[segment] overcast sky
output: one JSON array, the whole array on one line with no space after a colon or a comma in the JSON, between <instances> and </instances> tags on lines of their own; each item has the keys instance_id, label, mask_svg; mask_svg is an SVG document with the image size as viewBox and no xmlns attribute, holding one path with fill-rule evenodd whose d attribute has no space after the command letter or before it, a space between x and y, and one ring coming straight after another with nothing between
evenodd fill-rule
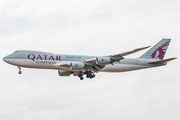
<instances>
[{"instance_id":1,"label":"overcast sky","mask_svg":"<svg viewBox=\"0 0 180 120\"><path fill-rule=\"evenodd\" d=\"M22 49L44 51L62 54L99 55L108 55L115 54L146 46L153 45L163 38L173 38L167 52L165 58L175 57L179 57L180 51L180 1L176 0L92 0L88 1L84 0L26 0L0 0L0 53L1 59L14 51ZM78 77L71 76L69 77L62 77L58 76L57 70L43 70L22 68L23 74L19 76L17 67L8 64L1 60L0 63L0 120L180 120L180 60L176 59L168 64L167 66L136 71L123 73L98 73L93 80L87 79L80 81ZM139 57L147 50L128 56L127 56L128 57Z\"/></svg>"}]
</instances>

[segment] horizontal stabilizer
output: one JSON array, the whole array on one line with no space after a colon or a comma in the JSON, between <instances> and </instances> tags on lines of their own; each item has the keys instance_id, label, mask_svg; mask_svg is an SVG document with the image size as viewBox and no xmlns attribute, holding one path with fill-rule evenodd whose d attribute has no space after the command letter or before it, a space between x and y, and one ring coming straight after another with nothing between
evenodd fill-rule
<instances>
[{"instance_id":1,"label":"horizontal stabilizer","mask_svg":"<svg viewBox=\"0 0 180 120\"><path fill-rule=\"evenodd\" d=\"M170 58L168 59L160 60L152 62L147 63L149 64L162 64L168 62L172 60L176 59L178 58Z\"/></svg>"}]
</instances>

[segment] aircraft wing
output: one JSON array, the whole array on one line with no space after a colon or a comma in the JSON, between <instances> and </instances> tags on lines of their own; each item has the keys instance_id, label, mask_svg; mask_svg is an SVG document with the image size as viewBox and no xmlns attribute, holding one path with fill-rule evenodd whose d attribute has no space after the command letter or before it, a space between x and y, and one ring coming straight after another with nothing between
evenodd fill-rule
<instances>
[{"instance_id":1,"label":"aircraft wing","mask_svg":"<svg viewBox=\"0 0 180 120\"><path fill-rule=\"evenodd\" d=\"M118 54L112 55L110 56L113 57L124 56L135 53L135 52L139 52L140 51L148 48L152 46L148 46L146 47L138 48L130 51Z\"/></svg>"},{"instance_id":2,"label":"aircraft wing","mask_svg":"<svg viewBox=\"0 0 180 120\"><path fill-rule=\"evenodd\" d=\"M111 58L112 62L112 64L115 62L120 62L118 61L124 59L123 55L124 56L129 55L135 53L135 52L139 52L140 51L148 48L152 46L148 46L146 47L138 48L130 51L118 54L107 56Z\"/></svg>"},{"instance_id":3,"label":"aircraft wing","mask_svg":"<svg viewBox=\"0 0 180 120\"><path fill-rule=\"evenodd\" d=\"M102 70L105 66L106 65L98 65L97 62L97 58L93 58L95 59L89 59L82 62L91 69L93 70L91 71L97 72Z\"/></svg>"},{"instance_id":4,"label":"aircraft wing","mask_svg":"<svg viewBox=\"0 0 180 120\"><path fill-rule=\"evenodd\" d=\"M150 46L147 47L145 47L134 49L134 50L122 53L108 56L97 57L95 58L89 59L82 61L77 62L80 63L84 63L85 67L85 69L90 69L95 72L101 71L105 66L109 64L113 64L115 62L119 62L119 60L125 59L122 57L139 51L149 48ZM74 61L66 61L66 62L54 64L54 66L64 67L69 68L71 67L71 63Z\"/></svg>"},{"instance_id":5,"label":"aircraft wing","mask_svg":"<svg viewBox=\"0 0 180 120\"><path fill-rule=\"evenodd\" d=\"M100 64L97 63L98 59L105 61L103 60L107 59L105 60L109 59L110 62L108 64L113 64L115 62L120 62L118 61L124 59L123 55L124 56L140 51L148 48L151 46L147 46L147 47L138 48L131 51L126 52L118 54L107 56L102 57L98 58L99 57L91 59L90 59L83 61L85 65L86 64L88 66L95 72L102 70L107 64Z\"/></svg>"}]
</instances>

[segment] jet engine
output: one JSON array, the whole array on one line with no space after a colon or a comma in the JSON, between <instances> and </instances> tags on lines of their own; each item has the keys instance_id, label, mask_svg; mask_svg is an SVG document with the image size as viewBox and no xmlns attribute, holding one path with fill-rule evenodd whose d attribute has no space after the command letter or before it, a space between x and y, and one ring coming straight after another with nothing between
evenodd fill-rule
<instances>
[{"instance_id":1,"label":"jet engine","mask_svg":"<svg viewBox=\"0 0 180 120\"><path fill-rule=\"evenodd\" d=\"M96 61L98 65L102 65L109 64L111 63L111 59L108 57L99 57L95 59L97 60Z\"/></svg>"},{"instance_id":2,"label":"jet engine","mask_svg":"<svg viewBox=\"0 0 180 120\"><path fill-rule=\"evenodd\" d=\"M69 71L58 70L59 77L60 76L69 76L73 73L70 71Z\"/></svg>"},{"instance_id":3,"label":"jet engine","mask_svg":"<svg viewBox=\"0 0 180 120\"><path fill-rule=\"evenodd\" d=\"M71 63L71 69L74 70L83 70L85 66L85 64L80 62L74 63L75 62Z\"/></svg>"}]
</instances>

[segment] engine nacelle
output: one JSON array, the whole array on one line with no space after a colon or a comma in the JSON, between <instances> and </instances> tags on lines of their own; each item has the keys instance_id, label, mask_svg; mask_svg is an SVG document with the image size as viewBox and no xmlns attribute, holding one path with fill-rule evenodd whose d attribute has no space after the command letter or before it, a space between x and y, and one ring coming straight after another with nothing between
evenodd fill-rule
<instances>
[{"instance_id":1,"label":"engine nacelle","mask_svg":"<svg viewBox=\"0 0 180 120\"><path fill-rule=\"evenodd\" d=\"M71 64L71 69L74 70L83 70L85 66L85 64L84 63L76 62L77 63L74 62L72 63Z\"/></svg>"},{"instance_id":2,"label":"engine nacelle","mask_svg":"<svg viewBox=\"0 0 180 120\"><path fill-rule=\"evenodd\" d=\"M111 59L108 57L100 57L96 58L96 60L97 64L101 65L110 64L111 63Z\"/></svg>"},{"instance_id":3,"label":"engine nacelle","mask_svg":"<svg viewBox=\"0 0 180 120\"><path fill-rule=\"evenodd\" d=\"M73 73L70 71L69 71L58 70L59 77L60 76L69 76Z\"/></svg>"}]
</instances>

